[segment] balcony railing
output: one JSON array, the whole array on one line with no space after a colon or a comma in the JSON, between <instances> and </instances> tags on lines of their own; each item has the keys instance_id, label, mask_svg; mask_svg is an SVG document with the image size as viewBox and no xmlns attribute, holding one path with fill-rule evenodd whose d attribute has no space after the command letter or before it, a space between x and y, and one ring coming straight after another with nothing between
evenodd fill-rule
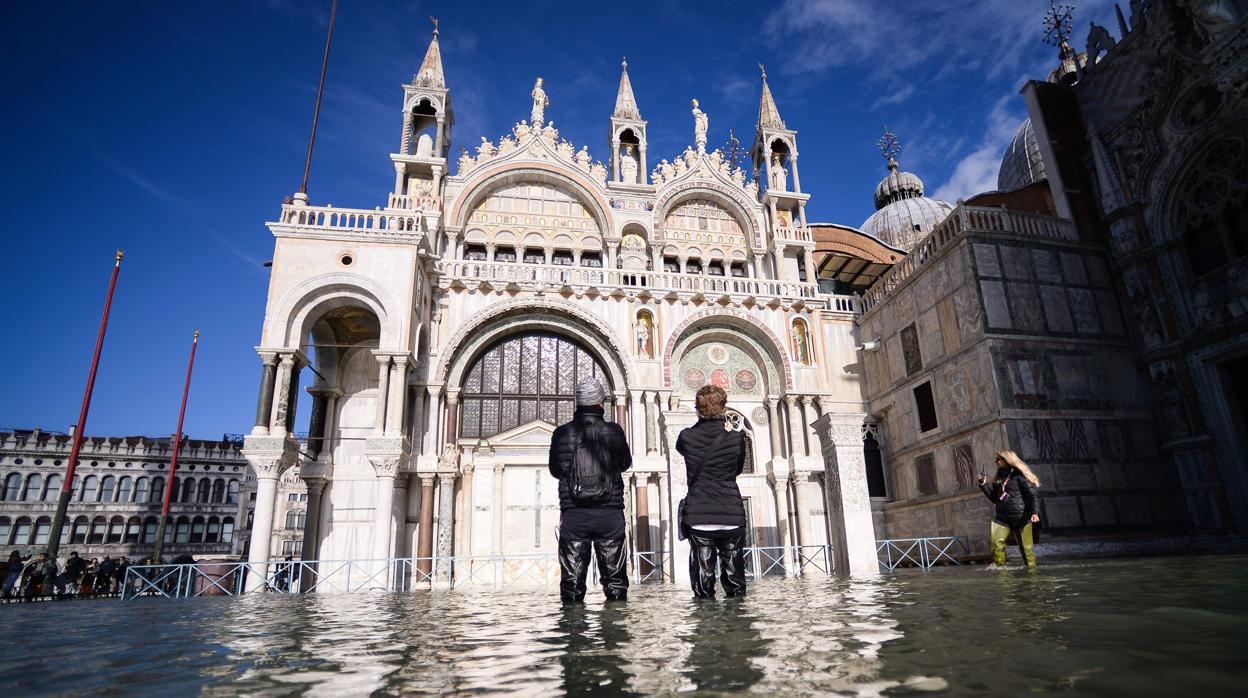
<instances>
[{"instance_id":1,"label":"balcony railing","mask_svg":"<svg viewBox=\"0 0 1248 698\"><path fill-rule=\"evenodd\" d=\"M812 241L812 234L809 228L801 227L790 227L780 226L774 228L774 235L777 240L784 241L807 242Z\"/></svg>"},{"instance_id":2,"label":"balcony railing","mask_svg":"<svg viewBox=\"0 0 1248 698\"><path fill-rule=\"evenodd\" d=\"M882 276L863 297L863 312L867 312L905 282L915 271L934 258L950 243L966 232L982 232L1012 234L1066 241L1078 241L1078 235L1071 220L994 208L973 207L962 205L953 211L899 263Z\"/></svg>"},{"instance_id":3,"label":"balcony railing","mask_svg":"<svg viewBox=\"0 0 1248 698\"><path fill-rule=\"evenodd\" d=\"M826 300L834 310L856 314L858 306L857 298L850 296L835 296L820 293L817 285L804 282L658 271L611 269L526 263L461 260L446 260L439 263L439 270L446 284L460 282L471 284L486 282L494 285L527 284L559 287L564 286L585 288L643 290L653 292L700 293L706 295L727 295L733 298Z\"/></svg>"},{"instance_id":4,"label":"balcony railing","mask_svg":"<svg viewBox=\"0 0 1248 698\"><path fill-rule=\"evenodd\" d=\"M268 224L275 233L315 235L319 233L334 236L388 238L398 242L415 242L423 237L423 219L419 212L406 213L389 209L383 210L379 208L373 210L287 204L282 207L280 221Z\"/></svg>"},{"instance_id":5,"label":"balcony railing","mask_svg":"<svg viewBox=\"0 0 1248 698\"><path fill-rule=\"evenodd\" d=\"M391 193L388 198L388 209L437 211L441 210L442 203L440 198L428 196L416 196L395 194Z\"/></svg>"}]
</instances>

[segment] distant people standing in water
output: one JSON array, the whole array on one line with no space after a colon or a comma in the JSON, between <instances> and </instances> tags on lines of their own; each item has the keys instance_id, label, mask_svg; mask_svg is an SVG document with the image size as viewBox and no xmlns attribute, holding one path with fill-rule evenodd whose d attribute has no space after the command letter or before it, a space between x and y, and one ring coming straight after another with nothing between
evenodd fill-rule
<instances>
[{"instance_id":1,"label":"distant people standing in water","mask_svg":"<svg viewBox=\"0 0 1248 698\"><path fill-rule=\"evenodd\" d=\"M700 421L678 435L676 449L685 458L688 494L682 504L679 524L690 541L690 576L695 598L714 598L717 559L725 592L728 597L744 596L745 592L744 556L746 521L744 503L735 479L743 472L745 457L745 440L742 433L730 429L725 420L727 396L723 388L707 384L696 393L695 404Z\"/></svg>"},{"instance_id":2,"label":"distant people standing in water","mask_svg":"<svg viewBox=\"0 0 1248 698\"><path fill-rule=\"evenodd\" d=\"M618 424L605 422L604 415L605 387L593 377L580 381L575 388L576 409L571 421L557 428L552 436L549 458L549 472L557 478L561 512L558 555L561 571L560 594L564 602L582 602L586 592L586 579L592 548L596 555L600 577L607 600L626 600L628 587L626 530L624 516L624 487L621 473L632 466L632 458L623 429Z\"/></svg>"},{"instance_id":3,"label":"distant people standing in water","mask_svg":"<svg viewBox=\"0 0 1248 698\"><path fill-rule=\"evenodd\" d=\"M982 472L978 478L979 487L995 506L995 515L990 527L990 545L993 561L991 568L1002 568L1006 562L1006 539L1011 532L1022 551L1026 566L1033 569L1036 565L1032 544L1033 525L1041 521L1038 512L1038 498L1034 490L1040 486L1040 480L1013 450L1007 450L997 453L995 461L998 469L991 483Z\"/></svg>"}]
</instances>

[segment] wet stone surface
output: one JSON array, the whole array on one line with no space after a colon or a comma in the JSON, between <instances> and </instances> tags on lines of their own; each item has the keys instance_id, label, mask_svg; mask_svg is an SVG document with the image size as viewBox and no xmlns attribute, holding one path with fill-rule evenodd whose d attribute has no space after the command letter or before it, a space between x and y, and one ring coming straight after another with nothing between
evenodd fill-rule
<instances>
[{"instance_id":1,"label":"wet stone surface","mask_svg":"<svg viewBox=\"0 0 1248 698\"><path fill-rule=\"evenodd\" d=\"M1248 609L1241 601L1248 577L1244 557L1171 558L1051 562L1035 573L960 567L853 582L819 578L752 583L747 599L696 602L670 586L634 589L628 604L562 607L549 590L370 593L337 596L217 598L192 600L76 601L0 606L0 695L273 695L552 694L645 695L683 693L805 695L1005 695L1057 690L1075 695L1231 695L1241 693L1247 674L1241 652L1248 644Z\"/></svg>"}]
</instances>

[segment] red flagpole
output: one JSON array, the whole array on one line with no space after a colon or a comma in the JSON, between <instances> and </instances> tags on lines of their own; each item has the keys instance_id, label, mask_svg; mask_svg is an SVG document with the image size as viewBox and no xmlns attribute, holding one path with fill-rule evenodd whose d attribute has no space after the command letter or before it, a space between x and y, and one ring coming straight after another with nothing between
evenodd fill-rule
<instances>
[{"instance_id":1,"label":"red flagpole","mask_svg":"<svg viewBox=\"0 0 1248 698\"><path fill-rule=\"evenodd\" d=\"M160 521L158 526L153 557L153 562L157 563L161 562L161 558L165 533L173 491L173 486L182 437L182 432L186 407L199 335L199 331L195 330L190 354L173 447L170 469L167 480Z\"/></svg>"},{"instance_id":2,"label":"red flagpole","mask_svg":"<svg viewBox=\"0 0 1248 698\"><path fill-rule=\"evenodd\" d=\"M56 561L61 535L73 487L73 479L78 461L86 425L89 408L100 359L114 293L124 252L118 249L115 256L115 265L111 275L110 281L88 378L71 448L57 509L52 524L47 552L50 560Z\"/></svg>"}]
</instances>

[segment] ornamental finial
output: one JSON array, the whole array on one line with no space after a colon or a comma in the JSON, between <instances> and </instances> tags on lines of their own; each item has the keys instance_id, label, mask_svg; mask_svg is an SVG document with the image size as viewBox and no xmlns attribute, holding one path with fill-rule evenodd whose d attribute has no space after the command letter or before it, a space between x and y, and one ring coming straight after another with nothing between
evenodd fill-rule
<instances>
[{"instance_id":1,"label":"ornamental finial","mask_svg":"<svg viewBox=\"0 0 1248 698\"><path fill-rule=\"evenodd\" d=\"M763 63L759 63L758 65L760 69L762 80L765 82L767 78L767 73L766 75L765 67Z\"/></svg>"},{"instance_id":2,"label":"ornamental finial","mask_svg":"<svg viewBox=\"0 0 1248 698\"><path fill-rule=\"evenodd\" d=\"M883 135L876 144L888 161L889 170L896 170L898 166L895 157L901 153L901 145L899 139L885 125L885 130Z\"/></svg>"},{"instance_id":3,"label":"ornamental finial","mask_svg":"<svg viewBox=\"0 0 1248 698\"><path fill-rule=\"evenodd\" d=\"M428 16L433 25L433 36L436 37L439 35L439 27L438 29L439 21L435 16Z\"/></svg>"},{"instance_id":4,"label":"ornamental finial","mask_svg":"<svg viewBox=\"0 0 1248 698\"><path fill-rule=\"evenodd\" d=\"M1046 43L1058 47L1065 45L1073 29L1073 15L1074 5L1064 3L1059 5L1052 1L1050 8L1046 14L1043 23L1046 31L1042 40Z\"/></svg>"},{"instance_id":5,"label":"ornamental finial","mask_svg":"<svg viewBox=\"0 0 1248 698\"><path fill-rule=\"evenodd\" d=\"M622 69L626 72L628 67L627 58L623 56L622 61Z\"/></svg>"}]
</instances>

